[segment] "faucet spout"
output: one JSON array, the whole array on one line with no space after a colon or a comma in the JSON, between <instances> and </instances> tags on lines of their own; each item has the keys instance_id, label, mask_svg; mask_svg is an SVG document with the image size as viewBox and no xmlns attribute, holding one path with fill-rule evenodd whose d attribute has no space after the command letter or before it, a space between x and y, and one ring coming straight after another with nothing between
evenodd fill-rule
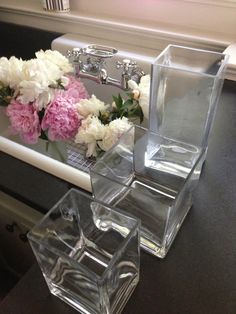
<instances>
[{"instance_id":1,"label":"faucet spout","mask_svg":"<svg viewBox=\"0 0 236 314\"><path fill-rule=\"evenodd\" d=\"M106 70L105 69L101 69L100 74L100 79L102 84L114 86L123 90L127 90L129 89L128 85L128 81L122 76L122 80L121 81L113 78L109 76L108 75Z\"/></svg>"},{"instance_id":2,"label":"faucet spout","mask_svg":"<svg viewBox=\"0 0 236 314\"><path fill-rule=\"evenodd\" d=\"M128 84L122 84L122 82L118 80L114 79L110 77L108 77L105 84L114 86L119 88L123 90L128 90L129 88L128 89Z\"/></svg>"},{"instance_id":3,"label":"faucet spout","mask_svg":"<svg viewBox=\"0 0 236 314\"><path fill-rule=\"evenodd\" d=\"M99 84L101 84L102 83L99 77L100 76L95 76L91 74L81 71L77 72L76 74L78 77L91 80Z\"/></svg>"}]
</instances>

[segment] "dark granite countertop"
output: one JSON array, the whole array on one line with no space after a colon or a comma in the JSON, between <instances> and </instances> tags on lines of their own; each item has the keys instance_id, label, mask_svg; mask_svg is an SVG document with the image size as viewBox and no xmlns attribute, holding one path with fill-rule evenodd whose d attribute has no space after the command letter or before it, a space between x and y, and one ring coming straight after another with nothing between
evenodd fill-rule
<instances>
[{"instance_id":1,"label":"dark granite countertop","mask_svg":"<svg viewBox=\"0 0 236 314\"><path fill-rule=\"evenodd\" d=\"M209 148L207 158L194 199L194 204L165 259L161 260L142 252L141 257L141 275L139 284L124 310L123 314L142 314L146 313L169 314L236 314L236 308L236 151L236 83L226 81L217 112L209 143ZM0 185L1 189L41 211L46 212L72 185L0 152ZM3 301L0 306L0 314L34 314L51 313L64 314L77 312L50 294L38 267L36 263Z\"/></svg>"}]
</instances>

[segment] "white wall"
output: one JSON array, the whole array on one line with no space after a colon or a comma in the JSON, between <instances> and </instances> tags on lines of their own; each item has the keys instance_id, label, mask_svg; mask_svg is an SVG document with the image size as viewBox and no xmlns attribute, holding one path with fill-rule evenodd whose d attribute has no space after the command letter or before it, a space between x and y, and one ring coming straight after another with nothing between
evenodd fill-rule
<instances>
[{"instance_id":1,"label":"white wall","mask_svg":"<svg viewBox=\"0 0 236 314\"><path fill-rule=\"evenodd\" d=\"M43 11L41 1L37 0L1 0L0 7L0 21L11 22L64 33L71 33L86 36L90 38L98 38L102 40L112 40L124 45L128 44L141 49L157 49L162 50L167 44L172 43L220 51L222 51L232 42L236 41L236 1L205 0L101 0L71 0L71 13L51 13Z\"/></svg>"},{"instance_id":2,"label":"white wall","mask_svg":"<svg viewBox=\"0 0 236 314\"><path fill-rule=\"evenodd\" d=\"M114 21L151 28L156 28L176 32L180 32L187 34L225 41L229 41L236 40L236 1L223 1L219 0L213 1L197 1L169 0L121 0L117 1L105 0L71 0L71 5L73 9L78 11L81 15L104 19L108 19Z\"/></svg>"}]
</instances>

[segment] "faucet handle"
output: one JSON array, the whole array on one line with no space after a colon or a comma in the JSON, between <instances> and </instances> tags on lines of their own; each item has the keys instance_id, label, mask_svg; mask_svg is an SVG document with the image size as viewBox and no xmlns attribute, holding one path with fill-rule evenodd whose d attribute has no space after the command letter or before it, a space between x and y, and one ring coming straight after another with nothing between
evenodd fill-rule
<instances>
[{"instance_id":1,"label":"faucet handle","mask_svg":"<svg viewBox=\"0 0 236 314\"><path fill-rule=\"evenodd\" d=\"M72 62L74 62L78 60L82 52L83 51L79 48L74 48L71 50L67 50L67 55L66 53L67 58L72 59Z\"/></svg>"},{"instance_id":2,"label":"faucet handle","mask_svg":"<svg viewBox=\"0 0 236 314\"><path fill-rule=\"evenodd\" d=\"M116 68L118 69L122 68L124 69L124 73L127 74L132 70L136 68L137 66L137 65L136 61L131 60L127 59L123 59L122 63L121 61L117 61L116 64Z\"/></svg>"}]
</instances>

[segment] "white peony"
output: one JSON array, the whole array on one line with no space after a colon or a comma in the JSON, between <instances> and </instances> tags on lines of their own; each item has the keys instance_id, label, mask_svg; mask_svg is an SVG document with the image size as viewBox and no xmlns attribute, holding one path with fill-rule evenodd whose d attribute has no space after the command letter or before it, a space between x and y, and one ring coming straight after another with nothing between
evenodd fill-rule
<instances>
[{"instance_id":1,"label":"white peony","mask_svg":"<svg viewBox=\"0 0 236 314\"><path fill-rule=\"evenodd\" d=\"M62 86L65 87L69 84L69 78L65 76L62 76L60 79Z\"/></svg>"},{"instance_id":2,"label":"white peony","mask_svg":"<svg viewBox=\"0 0 236 314\"><path fill-rule=\"evenodd\" d=\"M62 72L59 67L53 64L46 60L44 61L42 60L32 59L23 63L22 70L22 80L19 84L18 88L19 94L18 98L22 103L26 104L35 101L43 92L42 98L44 98L44 104L41 103L41 106L45 106L45 102L47 97L49 99L50 95L46 95L49 91L49 86L57 85L57 80L61 78Z\"/></svg>"},{"instance_id":3,"label":"white peony","mask_svg":"<svg viewBox=\"0 0 236 314\"><path fill-rule=\"evenodd\" d=\"M106 110L107 106L104 102L100 101L95 95L92 95L90 99L82 99L77 105L77 109L80 115L86 118L88 115L92 114L98 116L100 111L101 112L102 112Z\"/></svg>"},{"instance_id":4,"label":"white peony","mask_svg":"<svg viewBox=\"0 0 236 314\"><path fill-rule=\"evenodd\" d=\"M44 92L45 88L45 87L40 84L39 82L35 81L27 81L25 80L21 82L19 86L20 91L20 95L16 98L23 104L27 104L30 102L34 102L39 95Z\"/></svg>"},{"instance_id":5,"label":"white peony","mask_svg":"<svg viewBox=\"0 0 236 314\"><path fill-rule=\"evenodd\" d=\"M1 57L0 60L0 82L1 82L5 85L9 85L8 77L9 67L9 60L5 57Z\"/></svg>"},{"instance_id":6,"label":"white peony","mask_svg":"<svg viewBox=\"0 0 236 314\"><path fill-rule=\"evenodd\" d=\"M23 80L32 81L36 81L40 83L42 85L47 86L51 84L56 84L58 79L60 79L63 73L62 72L59 68L59 67L54 64L53 64L46 60L42 60L32 59L25 62L22 69L23 73Z\"/></svg>"},{"instance_id":7,"label":"white peony","mask_svg":"<svg viewBox=\"0 0 236 314\"><path fill-rule=\"evenodd\" d=\"M138 88L139 88L137 83L135 81L131 80L129 80L128 83L129 88L132 90L138 90Z\"/></svg>"},{"instance_id":8,"label":"white peony","mask_svg":"<svg viewBox=\"0 0 236 314\"><path fill-rule=\"evenodd\" d=\"M135 95L135 99L137 99L138 100L143 112L145 118L149 119L149 105L150 85L150 75L144 75L146 76L142 76L139 84L132 80L129 80L128 84L129 88L133 90Z\"/></svg>"},{"instance_id":9,"label":"white peony","mask_svg":"<svg viewBox=\"0 0 236 314\"><path fill-rule=\"evenodd\" d=\"M86 144L88 145L88 149L86 155L86 157L95 156L96 158L97 154L96 151L97 141L102 140L104 136L105 127L101 122L96 116L89 115L86 119L82 120L82 123L76 136L75 137L75 143Z\"/></svg>"},{"instance_id":10,"label":"white peony","mask_svg":"<svg viewBox=\"0 0 236 314\"><path fill-rule=\"evenodd\" d=\"M63 86L67 86L69 79L63 76L63 72L57 64L50 61L47 58L43 59L33 59L26 61L24 61L13 56L9 60L4 57L0 58L0 80L4 85L9 86L15 90L15 95L19 94L18 100L25 104L32 102L37 101L39 108L45 107L45 106L52 98L52 93L50 90L50 86L57 86L57 81L61 78Z\"/></svg>"},{"instance_id":11,"label":"white peony","mask_svg":"<svg viewBox=\"0 0 236 314\"><path fill-rule=\"evenodd\" d=\"M104 135L102 141L99 141L98 144L101 149L105 151L109 150L114 144L118 141L122 134L129 130L132 125L132 123L125 117L117 119L116 119L111 122L107 125L105 126L105 130Z\"/></svg>"},{"instance_id":12,"label":"white peony","mask_svg":"<svg viewBox=\"0 0 236 314\"><path fill-rule=\"evenodd\" d=\"M38 97L35 102L35 107L36 105L37 110L41 111L44 107L46 110L47 105L54 99L55 95L55 90L51 88L47 88L49 89L44 90Z\"/></svg>"},{"instance_id":13,"label":"white peony","mask_svg":"<svg viewBox=\"0 0 236 314\"><path fill-rule=\"evenodd\" d=\"M41 50L35 53L37 59L46 60L58 66L62 72L63 71L65 73L72 72L73 70L72 65L70 64L68 59L59 52L55 50L47 50L45 51Z\"/></svg>"},{"instance_id":14,"label":"white peony","mask_svg":"<svg viewBox=\"0 0 236 314\"><path fill-rule=\"evenodd\" d=\"M0 80L5 86L9 86L12 88L16 88L22 79L22 69L24 62L22 59L17 59L17 58L13 56L8 61L8 59L4 57L0 58Z\"/></svg>"},{"instance_id":15,"label":"white peony","mask_svg":"<svg viewBox=\"0 0 236 314\"><path fill-rule=\"evenodd\" d=\"M9 60L9 84L10 88L18 89L17 88L22 79L22 70L25 63L26 62L21 59L19 59L13 56Z\"/></svg>"}]
</instances>

